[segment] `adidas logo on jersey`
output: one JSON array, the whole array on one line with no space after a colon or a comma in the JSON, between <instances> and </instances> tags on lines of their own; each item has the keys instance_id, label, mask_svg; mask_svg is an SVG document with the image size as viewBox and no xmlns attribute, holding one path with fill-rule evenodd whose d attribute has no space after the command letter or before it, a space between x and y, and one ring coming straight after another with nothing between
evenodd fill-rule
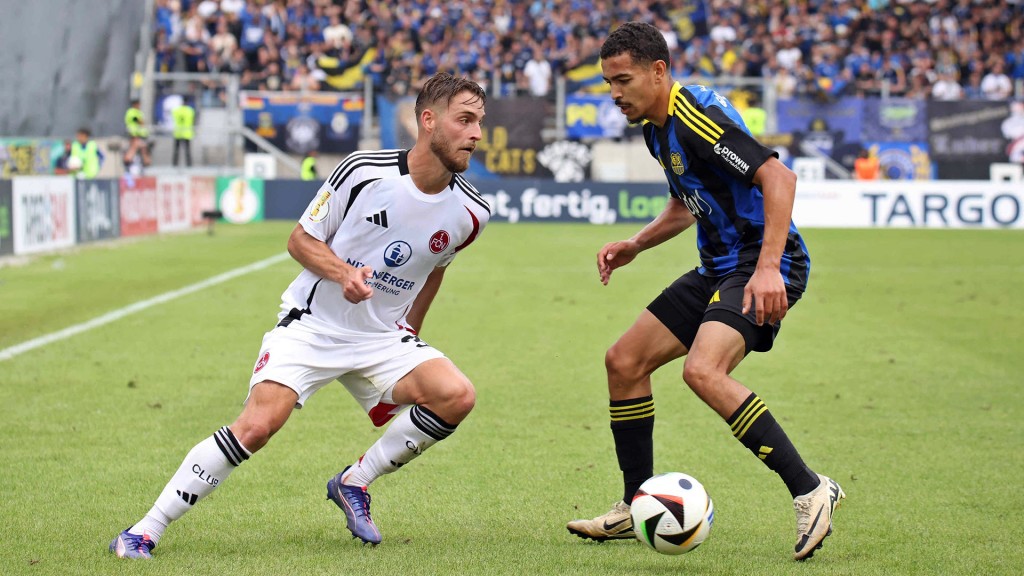
<instances>
[{"instance_id":1,"label":"adidas logo on jersey","mask_svg":"<svg viewBox=\"0 0 1024 576\"><path fill-rule=\"evenodd\" d=\"M378 225L384 228L388 228L388 222L387 217L386 210L383 210L378 213L366 217L365 220L373 224Z\"/></svg>"}]
</instances>

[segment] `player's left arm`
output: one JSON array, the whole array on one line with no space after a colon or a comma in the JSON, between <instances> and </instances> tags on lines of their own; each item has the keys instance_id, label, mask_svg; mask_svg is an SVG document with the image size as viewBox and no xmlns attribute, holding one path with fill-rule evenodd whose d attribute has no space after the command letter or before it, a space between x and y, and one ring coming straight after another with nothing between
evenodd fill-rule
<instances>
[{"instance_id":1,"label":"player's left arm","mask_svg":"<svg viewBox=\"0 0 1024 576\"><path fill-rule=\"evenodd\" d=\"M760 254L755 270L744 291L743 313L747 312L753 302L757 325L766 322L773 324L783 319L789 309L785 285L780 269L782 257L789 232L795 196L797 176L775 157L771 157L759 167L754 176L753 182L761 189L764 199L764 233Z\"/></svg>"},{"instance_id":2,"label":"player's left arm","mask_svg":"<svg viewBox=\"0 0 1024 576\"><path fill-rule=\"evenodd\" d=\"M438 266L429 274L420 291L406 315L406 323L414 330L418 332L422 329L423 323L428 310L440 288L446 268L445 266Z\"/></svg>"}]
</instances>

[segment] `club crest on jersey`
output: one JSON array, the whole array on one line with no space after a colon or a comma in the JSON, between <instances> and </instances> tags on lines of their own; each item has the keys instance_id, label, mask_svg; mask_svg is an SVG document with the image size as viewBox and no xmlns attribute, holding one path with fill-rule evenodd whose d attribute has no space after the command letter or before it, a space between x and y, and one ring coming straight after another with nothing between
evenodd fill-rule
<instances>
[{"instance_id":1,"label":"club crest on jersey","mask_svg":"<svg viewBox=\"0 0 1024 576\"><path fill-rule=\"evenodd\" d=\"M331 191L325 189L310 211L309 216L309 220L315 222L320 222L324 220L329 213L330 205L327 203L331 196Z\"/></svg>"},{"instance_id":2,"label":"club crest on jersey","mask_svg":"<svg viewBox=\"0 0 1024 576\"><path fill-rule=\"evenodd\" d=\"M263 368L266 366L269 361L269 351L265 351L260 357L254 369L254 374L259 372Z\"/></svg>"},{"instance_id":3,"label":"club crest on jersey","mask_svg":"<svg viewBox=\"0 0 1024 576\"><path fill-rule=\"evenodd\" d=\"M682 157L680 153L676 152L672 152L670 156L671 164L672 169L675 174L680 175L684 174L685 168L682 161Z\"/></svg>"},{"instance_id":4,"label":"club crest on jersey","mask_svg":"<svg viewBox=\"0 0 1024 576\"><path fill-rule=\"evenodd\" d=\"M450 242L450 237L449 233L443 230L439 230L431 236L428 246L431 252L435 254L439 254L447 248Z\"/></svg>"},{"instance_id":5,"label":"club crest on jersey","mask_svg":"<svg viewBox=\"0 0 1024 576\"><path fill-rule=\"evenodd\" d=\"M409 244L403 241L395 241L388 245L384 253L384 260L387 265L391 267L399 267L406 263L411 258L412 250Z\"/></svg>"}]
</instances>

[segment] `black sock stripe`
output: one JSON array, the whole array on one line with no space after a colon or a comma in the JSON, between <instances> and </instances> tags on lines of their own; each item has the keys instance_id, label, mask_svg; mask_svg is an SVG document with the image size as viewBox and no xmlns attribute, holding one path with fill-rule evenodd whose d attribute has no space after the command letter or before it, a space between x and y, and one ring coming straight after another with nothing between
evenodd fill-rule
<instances>
[{"instance_id":1,"label":"black sock stripe","mask_svg":"<svg viewBox=\"0 0 1024 576\"><path fill-rule=\"evenodd\" d=\"M227 436L230 443L237 451L243 461L248 459L251 454L244 448L234 435L232 431L226 425L223 429Z\"/></svg>"},{"instance_id":2,"label":"black sock stripe","mask_svg":"<svg viewBox=\"0 0 1024 576\"><path fill-rule=\"evenodd\" d=\"M231 441L228 435L231 432L225 433L228 428L224 427L216 431L214 435L218 445L232 463L238 466L242 461L242 455L235 445Z\"/></svg>"},{"instance_id":3,"label":"black sock stripe","mask_svg":"<svg viewBox=\"0 0 1024 576\"><path fill-rule=\"evenodd\" d=\"M410 416L415 426L423 432L437 440L442 440L452 433L451 431L445 430L439 427L433 422L417 411L415 412L411 412Z\"/></svg>"},{"instance_id":4,"label":"black sock stripe","mask_svg":"<svg viewBox=\"0 0 1024 576\"><path fill-rule=\"evenodd\" d=\"M442 440L450 435L454 432L456 427L449 424L428 409L419 405L415 405L410 411L410 416L414 424L418 428L425 433L438 440Z\"/></svg>"},{"instance_id":5,"label":"black sock stripe","mask_svg":"<svg viewBox=\"0 0 1024 576\"><path fill-rule=\"evenodd\" d=\"M221 439L219 433L215 433L214 436L215 441L218 447L227 460L234 466L240 465L240 461L236 460L236 458L229 450Z\"/></svg>"},{"instance_id":6,"label":"black sock stripe","mask_svg":"<svg viewBox=\"0 0 1024 576\"><path fill-rule=\"evenodd\" d=\"M248 459L248 454L241 446L228 427L225 426L215 432L214 438L218 446L227 459L236 466L240 465L244 461Z\"/></svg>"}]
</instances>

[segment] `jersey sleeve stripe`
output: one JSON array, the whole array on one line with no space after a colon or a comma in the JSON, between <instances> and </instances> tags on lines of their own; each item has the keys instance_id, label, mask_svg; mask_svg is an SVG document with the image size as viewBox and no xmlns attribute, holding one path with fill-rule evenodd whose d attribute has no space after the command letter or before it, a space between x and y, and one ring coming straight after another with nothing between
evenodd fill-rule
<instances>
[{"instance_id":1,"label":"jersey sleeve stripe","mask_svg":"<svg viewBox=\"0 0 1024 576\"><path fill-rule=\"evenodd\" d=\"M490 215L491 211L489 205L470 183L459 175L456 175L456 187L462 191L471 199L479 205Z\"/></svg>"},{"instance_id":2,"label":"jersey sleeve stripe","mask_svg":"<svg viewBox=\"0 0 1024 576\"><path fill-rule=\"evenodd\" d=\"M377 166L398 166L398 161L399 149L394 151L376 152L356 152L350 155L338 165L327 180L332 187L337 190L341 183L351 171L369 161L386 162L383 164L371 164Z\"/></svg>"},{"instance_id":3,"label":"jersey sleeve stripe","mask_svg":"<svg viewBox=\"0 0 1024 576\"><path fill-rule=\"evenodd\" d=\"M373 178L361 182L352 188L350 194L349 199L342 217L343 222L359 194L369 184L380 179L378 178Z\"/></svg>"},{"instance_id":4,"label":"jersey sleeve stripe","mask_svg":"<svg viewBox=\"0 0 1024 576\"><path fill-rule=\"evenodd\" d=\"M715 144L717 140L711 136L701 127L695 124L685 115L678 110L675 115L678 118L695 133L710 143Z\"/></svg>"},{"instance_id":5,"label":"jersey sleeve stripe","mask_svg":"<svg viewBox=\"0 0 1024 576\"><path fill-rule=\"evenodd\" d=\"M724 132L722 128L708 116L696 108L694 105L684 98L681 98L683 106L682 112L691 116L701 123L705 124L710 134L717 138L721 136Z\"/></svg>"}]
</instances>

